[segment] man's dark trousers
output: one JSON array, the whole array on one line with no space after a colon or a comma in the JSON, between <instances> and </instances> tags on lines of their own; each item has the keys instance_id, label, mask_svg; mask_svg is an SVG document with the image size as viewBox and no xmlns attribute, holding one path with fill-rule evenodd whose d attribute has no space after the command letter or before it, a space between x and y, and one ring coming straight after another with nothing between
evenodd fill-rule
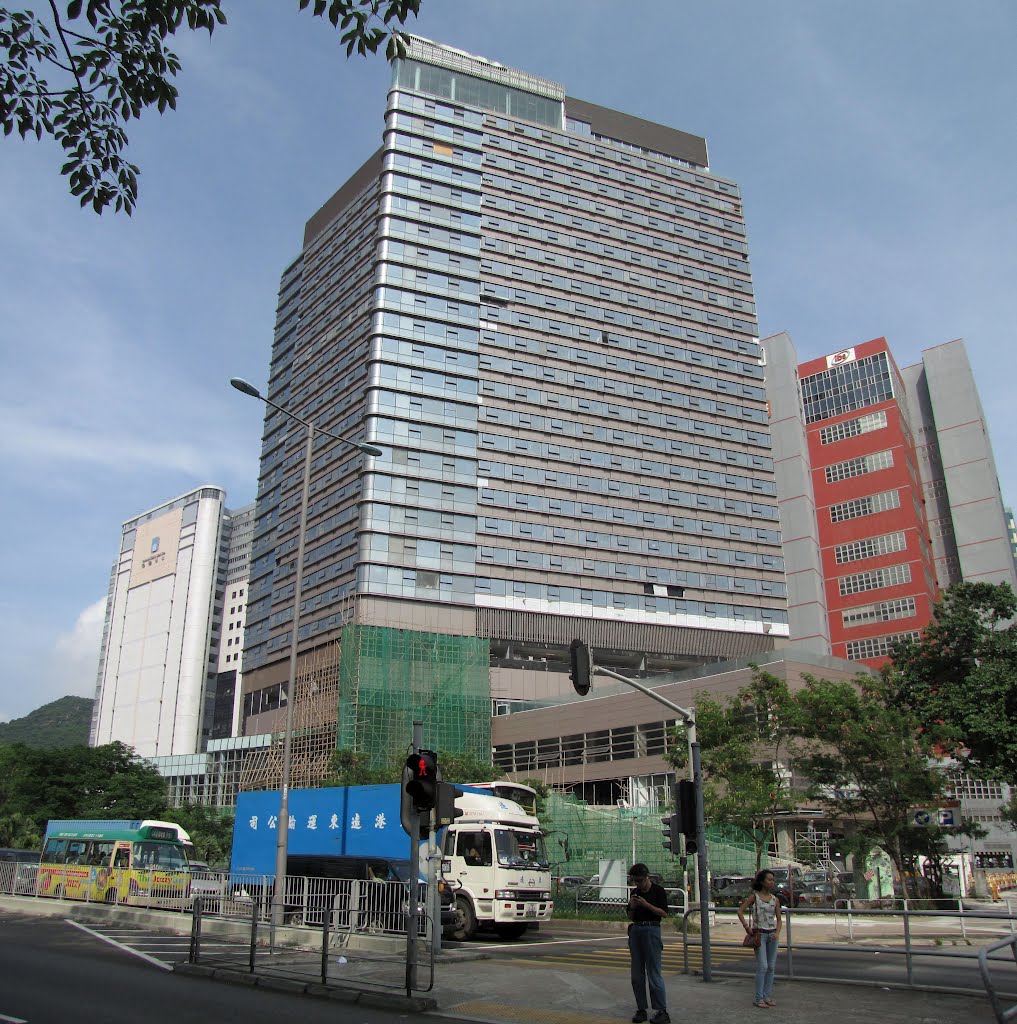
<instances>
[{"instance_id":1,"label":"man's dark trousers","mask_svg":"<svg viewBox=\"0 0 1017 1024\"><path fill-rule=\"evenodd\" d=\"M628 939L631 962L631 982L637 1008L646 1011L647 985L649 988L650 1003L653 1010L666 1010L666 992L661 970L663 946L661 928L658 924L636 922L630 927Z\"/></svg>"}]
</instances>

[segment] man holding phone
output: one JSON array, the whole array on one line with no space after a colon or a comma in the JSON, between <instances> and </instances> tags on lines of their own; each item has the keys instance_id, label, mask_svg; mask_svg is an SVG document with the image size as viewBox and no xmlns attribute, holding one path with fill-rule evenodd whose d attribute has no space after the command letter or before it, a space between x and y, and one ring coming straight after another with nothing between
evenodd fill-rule
<instances>
[{"instance_id":1,"label":"man holding phone","mask_svg":"<svg viewBox=\"0 0 1017 1024\"><path fill-rule=\"evenodd\" d=\"M649 1003L654 1012L649 1024L671 1024L666 1005L666 992L662 975L662 948L661 922L669 912L666 892L661 886L651 881L648 867L642 863L636 863L629 870L629 879L633 886L627 906L629 919L628 940L631 963L631 981L637 1008L631 1020L636 1024L647 1021L647 987L649 991Z\"/></svg>"}]
</instances>

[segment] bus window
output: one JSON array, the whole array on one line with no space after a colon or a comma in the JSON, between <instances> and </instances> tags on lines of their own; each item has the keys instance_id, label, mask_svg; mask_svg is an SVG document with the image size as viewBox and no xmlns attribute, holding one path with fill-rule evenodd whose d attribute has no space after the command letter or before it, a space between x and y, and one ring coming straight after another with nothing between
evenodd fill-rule
<instances>
[{"instance_id":1,"label":"bus window","mask_svg":"<svg viewBox=\"0 0 1017 1024\"><path fill-rule=\"evenodd\" d=\"M122 846L116 850L114 864L114 868L121 869L126 869L130 868L130 849L126 846Z\"/></svg>"},{"instance_id":2,"label":"bus window","mask_svg":"<svg viewBox=\"0 0 1017 1024\"><path fill-rule=\"evenodd\" d=\"M63 864L66 860L67 840L57 839L49 839L46 843L42 859L42 863L59 864Z\"/></svg>"},{"instance_id":3,"label":"bus window","mask_svg":"<svg viewBox=\"0 0 1017 1024\"><path fill-rule=\"evenodd\" d=\"M91 844L83 840L69 840L66 857L66 863L70 865L87 865L89 862L89 853Z\"/></svg>"},{"instance_id":4,"label":"bus window","mask_svg":"<svg viewBox=\"0 0 1017 1024\"><path fill-rule=\"evenodd\" d=\"M187 860L182 848L175 844L158 842L143 842L134 844L134 855L135 867L145 870L156 869L174 871L187 871Z\"/></svg>"},{"instance_id":5,"label":"bus window","mask_svg":"<svg viewBox=\"0 0 1017 1024\"><path fill-rule=\"evenodd\" d=\"M89 863L94 866L108 866L112 855L114 844L112 841L93 841Z\"/></svg>"}]
</instances>

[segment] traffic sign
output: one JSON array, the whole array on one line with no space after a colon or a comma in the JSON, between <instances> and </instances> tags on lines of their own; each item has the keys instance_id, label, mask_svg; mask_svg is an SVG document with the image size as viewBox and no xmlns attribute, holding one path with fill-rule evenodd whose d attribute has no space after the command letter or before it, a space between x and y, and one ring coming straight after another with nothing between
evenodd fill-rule
<instances>
[{"instance_id":1,"label":"traffic sign","mask_svg":"<svg viewBox=\"0 0 1017 1024\"><path fill-rule=\"evenodd\" d=\"M916 826L924 827L929 825L931 821L931 816L928 810L915 810L913 817L913 821Z\"/></svg>"}]
</instances>

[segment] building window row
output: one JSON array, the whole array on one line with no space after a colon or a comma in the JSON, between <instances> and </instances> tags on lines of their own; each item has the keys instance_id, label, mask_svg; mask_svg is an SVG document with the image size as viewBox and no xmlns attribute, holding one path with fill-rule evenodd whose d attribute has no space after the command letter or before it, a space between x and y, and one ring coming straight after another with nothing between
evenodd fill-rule
<instances>
[{"instance_id":1,"label":"building window row","mask_svg":"<svg viewBox=\"0 0 1017 1024\"><path fill-rule=\"evenodd\" d=\"M494 749L494 764L508 772L523 772L607 762L652 756L664 756L675 743L669 722L657 722L637 725L630 725L583 733L498 745Z\"/></svg>"},{"instance_id":2,"label":"building window row","mask_svg":"<svg viewBox=\"0 0 1017 1024\"><path fill-rule=\"evenodd\" d=\"M839 578L838 582L840 595L842 596L911 582L912 577L910 564L903 564L864 572Z\"/></svg>"},{"instance_id":3,"label":"building window row","mask_svg":"<svg viewBox=\"0 0 1017 1024\"><path fill-rule=\"evenodd\" d=\"M825 427L820 430L820 441L823 446L844 439L887 427L887 415L885 410L880 410L876 412Z\"/></svg>"},{"instance_id":4,"label":"building window row","mask_svg":"<svg viewBox=\"0 0 1017 1024\"><path fill-rule=\"evenodd\" d=\"M891 650L894 644L902 640L918 640L921 636L917 630L904 633L849 641L846 645L846 656L848 660L862 660L889 656Z\"/></svg>"},{"instance_id":5,"label":"building window row","mask_svg":"<svg viewBox=\"0 0 1017 1024\"><path fill-rule=\"evenodd\" d=\"M887 352L879 352L872 355L835 366L801 380L801 388L806 424L891 400L894 393Z\"/></svg>"},{"instance_id":6,"label":"building window row","mask_svg":"<svg viewBox=\"0 0 1017 1024\"><path fill-rule=\"evenodd\" d=\"M830 515L832 524L901 507L899 493L897 489L853 499L830 506Z\"/></svg>"},{"instance_id":7,"label":"building window row","mask_svg":"<svg viewBox=\"0 0 1017 1024\"><path fill-rule=\"evenodd\" d=\"M861 606L857 606L843 611L842 618L844 627L852 627L912 617L916 614L916 603L914 598L908 597Z\"/></svg>"},{"instance_id":8,"label":"building window row","mask_svg":"<svg viewBox=\"0 0 1017 1024\"><path fill-rule=\"evenodd\" d=\"M893 450L885 450L827 466L824 470L826 482L832 483L889 468L893 465Z\"/></svg>"},{"instance_id":9,"label":"building window row","mask_svg":"<svg viewBox=\"0 0 1017 1024\"><path fill-rule=\"evenodd\" d=\"M835 558L837 563L844 563L906 550L906 536L902 530L894 533L842 544L835 546Z\"/></svg>"},{"instance_id":10,"label":"building window row","mask_svg":"<svg viewBox=\"0 0 1017 1024\"><path fill-rule=\"evenodd\" d=\"M948 792L952 793L954 799L971 800L986 800L991 799L1002 800L1004 796L1003 787L1001 783L993 781L974 779L964 775L959 775L952 782Z\"/></svg>"}]
</instances>

